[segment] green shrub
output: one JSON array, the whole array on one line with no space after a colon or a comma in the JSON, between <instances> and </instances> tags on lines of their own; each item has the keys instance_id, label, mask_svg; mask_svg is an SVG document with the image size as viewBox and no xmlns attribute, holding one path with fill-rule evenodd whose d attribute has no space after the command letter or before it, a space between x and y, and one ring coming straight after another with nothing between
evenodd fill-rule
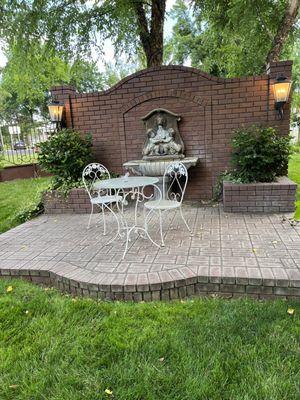
<instances>
[{"instance_id":1,"label":"green shrub","mask_svg":"<svg viewBox=\"0 0 300 400\"><path fill-rule=\"evenodd\" d=\"M91 135L88 135L84 138L76 131L69 129L65 129L55 134L47 141L39 144L40 149L38 157L38 161L42 169L54 175L53 189L57 189L61 188L63 192L66 192L73 187L79 187L81 180L81 175L84 168L91 160L92 156L91 151L92 144Z\"/></svg>"},{"instance_id":2,"label":"green shrub","mask_svg":"<svg viewBox=\"0 0 300 400\"><path fill-rule=\"evenodd\" d=\"M36 217L44 212L44 206L41 198L40 198L37 203L33 201L28 204L24 205L16 214L14 217L17 222L18 220L18 223L23 223L35 217Z\"/></svg>"},{"instance_id":3,"label":"green shrub","mask_svg":"<svg viewBox=\"0 0 300 400\"><path fill-rule=\"evenodd\" d=\"M243 183L241 179L236 176L234 172L230 172L226 170L225 172L220 173L218 177L215 185L213 189L213 195L212 200L216 202L220 201L222 199L223 191L223 182L225 181L235 183Z\"/></svg>"},{"instance_id":4,"label":"green shrub","mask_svg":"<svg viewBox=\"0 0 300 400\"><path fill-rule=\"evenodd\" d=\"M232 156L232 164L234 168L233 174L236 179L240 179L243 183L258 182L273 182L277 176L287 175L288 161L291 151L290 136L280 136L274 128L269 127L252 126L248 128L241 128L236 130L232 139L232 145L233 149Z\"/></svg>"}]
</instances>

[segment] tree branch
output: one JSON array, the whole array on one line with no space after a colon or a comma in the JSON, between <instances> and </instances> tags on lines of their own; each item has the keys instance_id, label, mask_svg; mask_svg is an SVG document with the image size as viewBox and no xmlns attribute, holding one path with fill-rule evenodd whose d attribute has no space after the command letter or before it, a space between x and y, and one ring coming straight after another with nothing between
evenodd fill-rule
<instances>
[{"instance_id":1,"label":"tree branch","mask_svg":"<svg viewBox=\"0 0 300 400\"><path fill-rule=\"evenodd\" d=\"M146 17L145 12L142 1L138 0L133 2L133 6L135 10L137 17L138 22L139 34L141 42L146 54L148 60L147 50L148 52L150 49L150 34Z\"/></svg>"},{"instance_id":2,"label":"tree branch","mask_svg":"<svg viewBox=\"0 0 300 400\"><path fill-rule=\"evenodd\" d=\"M291 30L292 30L293 26L297 19L300 4L300 0L289 0L286 10L285 14L281 23L278 28L277 32L273 40L271 48L267 56L267 63L274 61L278 61L283 48L286 41Z\"/></svg>"}]
</instances>

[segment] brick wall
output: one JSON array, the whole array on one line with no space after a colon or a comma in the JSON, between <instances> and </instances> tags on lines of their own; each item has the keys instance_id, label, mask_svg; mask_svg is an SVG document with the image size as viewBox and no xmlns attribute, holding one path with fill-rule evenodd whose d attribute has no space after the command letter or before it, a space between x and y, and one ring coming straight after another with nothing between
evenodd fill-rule
<instances>
[{"instance_id":1,"label":"brick wall","mask_svg":"<svg viewBox=\"0 0 300 400\"><path fill-rule=\"evenodd\" d=\"M69 214L78 213L76 214L91 213L91 203L86 190L82 188L76 189L71 189L67 197L66 197L54 190L44 193L43 198L43 202L45 209L45 214L61 214L65 213ZM94 207L94 212L99 212L99 208Z\"/></svg>"},{"instance_id":2,"label":"brick wall","mask_svg":"<svg viewBox=\"0 0 300 400\"><path fill-rule=\"evenodd\" d=\"M67 125L86 133L90 132L93 136L93 148L95 160L105 164L112 172L123 173L123 162L140 158L146 131L140 118L155 108L161 107L178 114L182 117L179 127L186 149L185 156L198 156L200 160L199 165L190 169L190 180L187 192L187 197L195 200L211 198L214 184L219 173L229 168L230 152L230 139L234 128L255 123L276 126L283 135L288 134L290 118L289 104L285 105L285 116L283 120L277 120L271 83L281 72L290 79L292 65L291 61L271 63L264 75L243 78L225 79L213 77L193 68L178 66L164 66L146 69L129 76L107 91L84 94L77 94L75 88L64 86L52 87L52 96L58 100L65 101Z\"/></svg>"},{"instance_id":3,"label":"brick wall","mask_svg":"<svg viewBox=\"0 0 300 400\"><path fill-rule=\"evenodd\" d=\"M224 182L223 187L223 199L224 211L229 212L294 212L295 206L295 200L297 185L289 179L285 177L282 177L277 182L267 183L239 184L228 182Z\"/></svg>"}]
</instances>

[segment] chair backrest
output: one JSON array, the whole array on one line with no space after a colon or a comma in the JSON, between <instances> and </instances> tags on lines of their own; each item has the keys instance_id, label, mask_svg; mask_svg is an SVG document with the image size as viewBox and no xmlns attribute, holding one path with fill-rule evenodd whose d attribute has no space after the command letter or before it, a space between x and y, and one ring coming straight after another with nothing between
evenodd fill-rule
<instances>
[{"instance_id":1,"label":"chair backrest","mask_svg":"<svg viewBox=\"0 0 300 400\"><path fill-rule=\"evenodd\" d=\"M182 203L186 188L188 180L188 174L187 169L184 164L179 161L177 162L173 162L167 165L163 178L163 198L170 200L175 200Z\"/></svg>"},{"instance_id":2,"label":"chair backrest","mask_svg":"<svg viewBox=\"0 0 300 400\"><path fill-rule=\"evenodd\" d=\"M82 175L82 180L90 198L91 199L95 196L95 192L93 189L94 185L97 180L103 180L103 178L111 179L110 178L110 174L108 170L104 165L97 163L89 163L84 169Z\"/></svg>"}]
</instances>

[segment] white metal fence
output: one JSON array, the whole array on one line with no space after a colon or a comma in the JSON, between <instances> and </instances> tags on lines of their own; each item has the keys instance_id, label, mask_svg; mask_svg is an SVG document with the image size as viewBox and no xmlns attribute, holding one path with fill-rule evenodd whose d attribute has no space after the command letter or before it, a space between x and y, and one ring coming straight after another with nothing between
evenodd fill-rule
<instances>
[{"instance_id":1,"label":"white metal fence","mask_svg":"<svg viewBox=\"0 0 300 400\"><path fill-rule=\"evenodd\" d=\"M27 164L35 162L37 161L38 144L47 140L56 130L56 124L48 122L26 124L21 125L13 124L4 125L0 127L0 153L2 162L5 166Z\"/></svg>"}]
</instances>

